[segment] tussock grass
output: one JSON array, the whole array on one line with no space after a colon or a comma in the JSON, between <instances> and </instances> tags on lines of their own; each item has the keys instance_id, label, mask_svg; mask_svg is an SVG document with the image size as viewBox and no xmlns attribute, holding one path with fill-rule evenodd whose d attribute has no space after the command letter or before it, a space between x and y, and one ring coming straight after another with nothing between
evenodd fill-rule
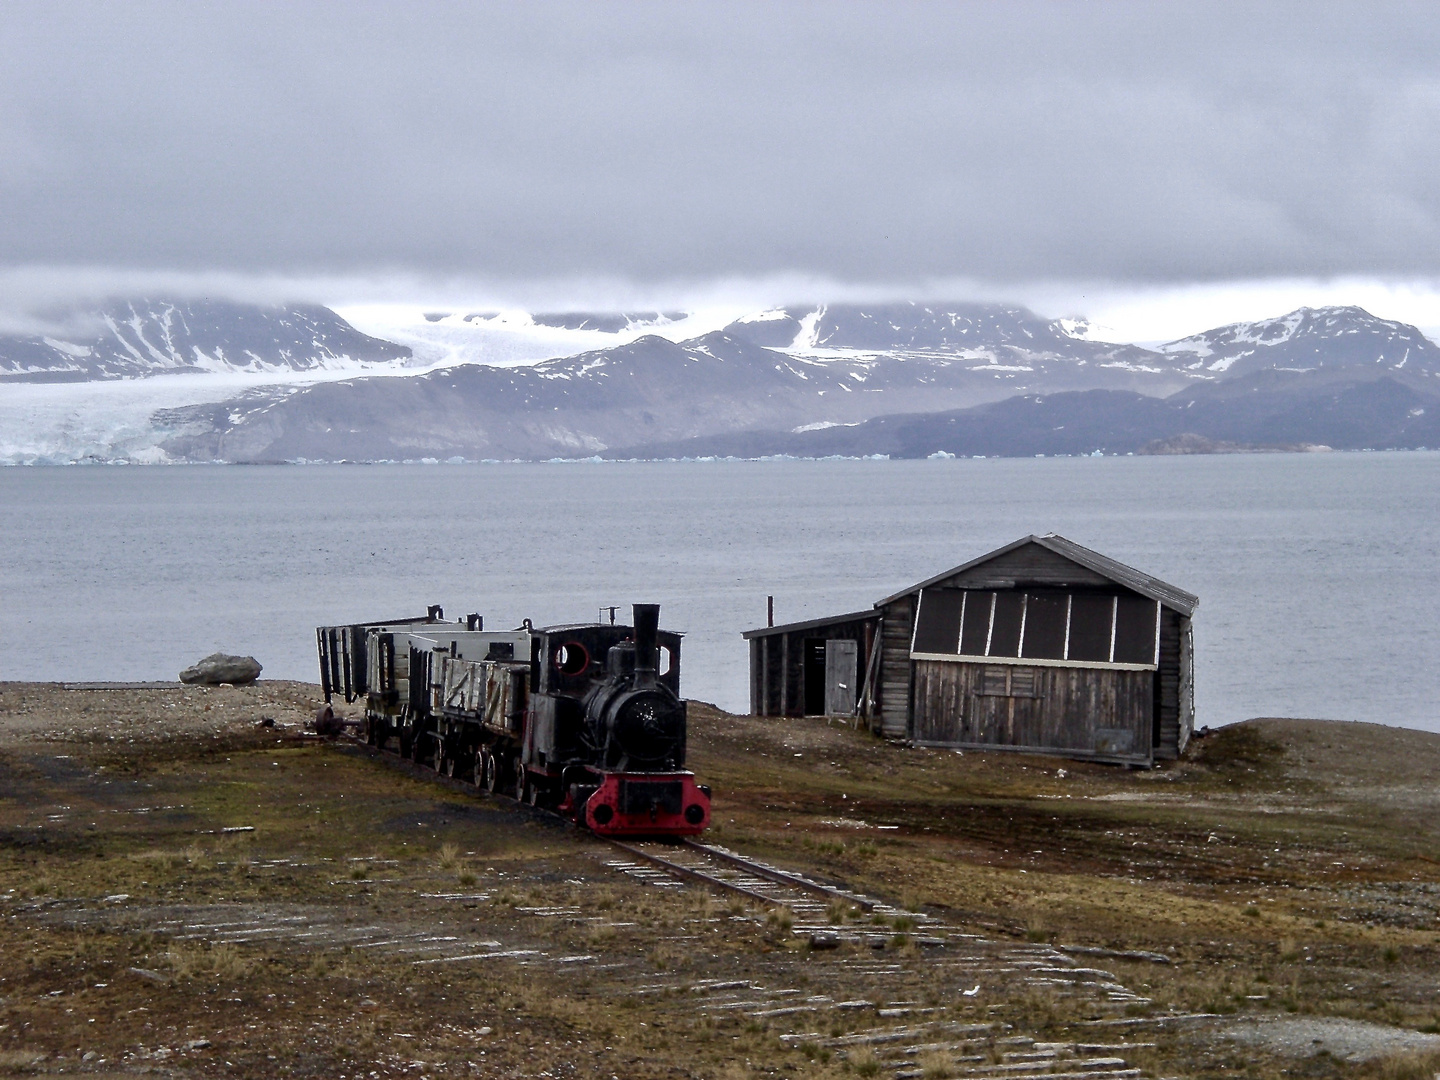
<instances>
[{"instance_id":1,"label":"tussock grass","mask_svg":"<svg viewBox=\"0 0 1440 1080\"><path fill-rule=\"evenodd\" d=\"M950 1076L955 1069L956 1064L952 1053L945 1050L932 1050L921 1053L917 1058L917 1064L920 1068L922 1076L928 1080L941 1080Z\"/></svg>"},{"instance_id":2,"label":"tussock grass","mask_svg":"<svg viewBox=\"0 0 1440 1080\"><path fill-rule=\"evenodd\" d=\"M873 1047L863 1044L846 1051L845 1063L854 1074L863 1077L873 1077L880 1074L882 1067L882 1062Z\"/></svg>"},{"instance_id":3,"label":"tussock grass","mask_svg":"<svg viewBox=\"0 0 1440 1080\"><path fill-rule=\"evenodd\" d=\"M1430 1080L1440 1074L1440 1050L1424 1052L1411 1052L1389 1055L1369 1064L1362 1072L1363 1076L1377 1080Z\"/></svg>"},{"instance_id":4,"label":"tussock grass","mask_svg":"<svg viewBox=\"0 0 1440 1080\"><path fill-rule=\"evenodd\" d=\"M245 977L251 971L251 963L235 946L225 943L208 946L189 943L174 943L166 953L165 959L176 980L205 979L233 980Z\"/></svg>"}]
</instances>

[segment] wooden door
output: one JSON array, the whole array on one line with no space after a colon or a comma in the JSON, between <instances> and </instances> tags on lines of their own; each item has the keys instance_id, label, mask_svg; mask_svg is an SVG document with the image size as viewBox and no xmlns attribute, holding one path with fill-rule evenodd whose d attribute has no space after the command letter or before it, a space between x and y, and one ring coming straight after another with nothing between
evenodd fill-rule
<instances>
[{"instance_id":1,"label":"wooden door","mask_svg":"<svg viewBox=\"0 0 1440 1080\"><path fill-rule=\"evenodd\" d=\"M849 716L854 714L858 687L858 643L849 639L830 639L825 642L825 715Z\"/></svg>"}]
</instances>

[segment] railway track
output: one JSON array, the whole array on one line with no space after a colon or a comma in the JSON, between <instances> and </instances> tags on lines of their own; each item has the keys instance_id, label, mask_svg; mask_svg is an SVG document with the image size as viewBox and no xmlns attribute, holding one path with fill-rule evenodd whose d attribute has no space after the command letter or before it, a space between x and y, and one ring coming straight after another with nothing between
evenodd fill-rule
<instances>
[{"instance_id":1,"label":"railway track","mask_svg":"<svg viewBox=\"0 0 1440 1080\"><path fill-rule=\"evenodd\" d=\"M710 843L694 839L628 840L591 835L606 846L594 851L605 868L657 889L678 891L696 885L741 899L750 910L706 916L713 923L735 918L758 922L788 939L808 940L808 950L775 949L758 970L745 969L708 979L667 975L647 965L621 978L636 1001L653 996L693 998L693 1009L716 1023L763 1024L773 1030L780 1045L861 1063L877 1076L914 1080L931 1073L942 1059L952 1080L1142 1080L1144 1073L1130 1060L1134 1051L1154 1048L1156 1033L1211 1022L1210 1014L1149 1014L1150 999L1130 989L1110 971L1088 966L1056 945L992 937L927 913L912 911ZM551 955L540 944L460 941L427 933L416 938L381 934L374 946L415 953L414 964L479 962L498 957L529 965L593 961L588 955ZM1088 1019L1072 1024L1062 1041L1045 1042L1024 1033L1027 1017L1010 1014L1015 1000L1065 1002L1084 1009ZM351 749L458 792L475 793L476 786L352 738ZM517 908L533 918L574 919L577 908ZM525 812L564 821L559 814L517 803ZM703 939L682 928L680 935L699 946ZM757 920L755 907L769 908L769 914Z\"/></svg>"},{"instance_id":2,"label":"railway track","mask_svg":"<svg viewBox=\"0 0 1440 1080\"><path fill-rule=\"evenodd\" d=\"M885 918L901 917L902 913L878 901L736 853L722 847L693 840L631 842L602 837L629 858L608 861L610 868L653 881L656 874L668 875L680 882L698 882L756 903L789 910L796 920L825 924L835 910L878 915Z\"/></svg>"},{"instance_id":3,"label":"railway track","mask_svg":"<svg viewBox=\"0 0 1440 1080\"><path fill-rule=\"evenodd\" d=\"M630 841L590 834L628 857L607 861L609 868L652 882L666 876L676 884L697 883L770 907L787 909L798 922L825 924L835 908L890 921L897 919L916 920L916 916L878 900L832 886L721 847L691 839ZM415 776L440 783L454 790L477 792L482 790L465 780L454 778L403 756L393 750L374 747L349 730L342 738L345 742ZM560 813L531 806L530 811L567 822Z\"/></svg>"}]
</instances>

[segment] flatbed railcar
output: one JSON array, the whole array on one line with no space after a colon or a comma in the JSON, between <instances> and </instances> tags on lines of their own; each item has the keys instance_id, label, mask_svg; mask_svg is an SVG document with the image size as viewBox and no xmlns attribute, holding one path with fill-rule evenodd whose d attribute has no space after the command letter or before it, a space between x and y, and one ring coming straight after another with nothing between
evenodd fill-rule
<instances>
[{"instance_id":1,"label":"flatbed railcar","mask_svg":"<svg viewBox=\"0 0 1440 1080\"><path fill-rule=\"evenodd\" d=\"M636 604L633 625L590 623L534 628L528 620L513 631L485 631L479 614L448 623L437 606L420 618L317 628L317 640L324 697L342 693L348 703L364 699L366 741L449 775L554 810L603 835L695 835L710 823L710 793L685 766L687 716L679 691L681 634L658 629L659 605Z\"/></svg>"}]
</instances>

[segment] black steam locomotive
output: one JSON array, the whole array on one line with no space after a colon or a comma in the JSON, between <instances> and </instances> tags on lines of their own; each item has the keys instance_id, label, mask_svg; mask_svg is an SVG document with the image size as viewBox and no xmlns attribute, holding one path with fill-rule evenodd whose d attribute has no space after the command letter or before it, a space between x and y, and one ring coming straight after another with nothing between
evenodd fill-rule
<instances>
[{"instance_id":1,"label":"black steam locomotive","mask_svg":"<svg viewBox=\"0 0 1440 1080\"><path fill-rule=\"evenodd\" d=\"M367 741L450 775L557 811L604 835L688 835L704 831L710 820L710 794L685 768L686 706L679 696L680 635L658 629L659 606L636 604L633 626L599 623L533 629L528 620L517 631L485 631L479 614L447 623L440 608L431 608L424 618L317 628L322 685L327 700L342 692L346 701L365 700Z\"/></svg>"}]
</instances>

